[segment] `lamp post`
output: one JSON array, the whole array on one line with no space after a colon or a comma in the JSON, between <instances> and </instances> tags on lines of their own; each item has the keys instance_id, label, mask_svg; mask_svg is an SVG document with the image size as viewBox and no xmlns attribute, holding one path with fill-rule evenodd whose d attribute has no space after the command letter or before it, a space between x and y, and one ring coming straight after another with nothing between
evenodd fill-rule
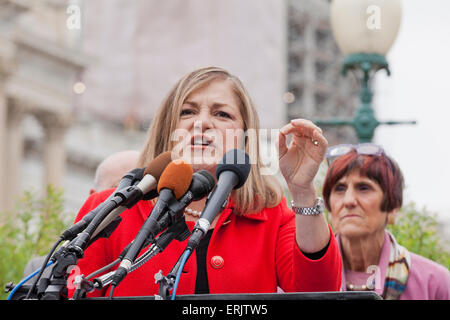
<instances>
[{"instance_id":1,"label":"lamp post","mask_svg":"<svg viewBox=\"0 0 450 320\"><path fill-rule=\"evenodd\" d=\"M332 0L330 8L330 21L333 34L339 48L345 56L341 73L345 76L349 70L354 72L357 76L361 86L359 95L361 104L352 119L317 119L313 120L318 126L335 126L350 125L355 129L359 142L372 142L375 130L381 124L391 125L398 124L415 124L417 121L385 121L381 122L376 119L372 106L372 90L370 86L370 81L377 71L384 69L390 75L389 65L386 59L386 55L397 37L401 18L401 7L400 0Z\"/></svg>"}]
</instances>

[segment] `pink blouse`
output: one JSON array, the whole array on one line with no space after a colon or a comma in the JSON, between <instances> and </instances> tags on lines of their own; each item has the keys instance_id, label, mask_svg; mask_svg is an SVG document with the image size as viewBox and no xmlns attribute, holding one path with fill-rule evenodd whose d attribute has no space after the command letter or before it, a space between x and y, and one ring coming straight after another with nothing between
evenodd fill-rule
<instances>
[{"instance_id":1,"label":"pink blouse","mask_svg":"<svg viewBox=\"0 0 450 320\"><path fill-rule=\"evenodd\" d=\"M411 256L411 263L409 276L406 284L406 288L400 296L400 300L450 300L450 273L448 269L437 263L414 253L410 252ZM378 266L372 266L368 268L367 272L354 272L345 270L343 263L342 282L341 290L346 292L346 281L359 288L363 285L370 283L375 279L375 292L381 296L384 288L384 281L388 265L390 253L390 241L389 234L386 232ZM339 237L338 237L339 249L341 249Z\"/></svg>"}]
</instances>

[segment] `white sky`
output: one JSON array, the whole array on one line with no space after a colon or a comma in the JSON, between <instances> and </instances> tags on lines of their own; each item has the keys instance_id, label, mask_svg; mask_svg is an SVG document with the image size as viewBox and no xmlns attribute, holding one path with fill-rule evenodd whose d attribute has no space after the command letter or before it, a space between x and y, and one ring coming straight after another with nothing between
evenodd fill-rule
<instances>
[{"instance_id":1,"label":"white sky","mask_svg":"<svg viewBox=\"0 0 450 320\"><path fill-rule=\"evenodd\" d=\"M413 125L379 126L374 141L384 146L386 150L399 164L405 176L406 185L405 200L413 200L421 207L425 206L438 214L439 218L446 222L448 231L450 228L450 130L450 79L450 0L402 0L403 11L402 22L397 39L387 56L392 75L388 78L383 70L376 75L377 81L374 94L374 104L378 120L417 120L419 124Z\"/></svg>"}]
</instances>

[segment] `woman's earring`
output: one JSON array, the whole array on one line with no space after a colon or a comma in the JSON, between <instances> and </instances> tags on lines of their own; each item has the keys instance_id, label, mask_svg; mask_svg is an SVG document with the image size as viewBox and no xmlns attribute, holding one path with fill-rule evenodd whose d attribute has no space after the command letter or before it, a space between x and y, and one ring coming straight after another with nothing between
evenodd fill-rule
<instances>
[{"instance_id":1,"label":"woman's earring","mask_svg":"<svg viewBox=\"0 0 450 320\"><path fill-rule=\"evenodd\" d=\"M387 221L387 223L391 225L395 225L396 220L396 216L393 214L388 214Z\"/></svg>"}]
</instances>

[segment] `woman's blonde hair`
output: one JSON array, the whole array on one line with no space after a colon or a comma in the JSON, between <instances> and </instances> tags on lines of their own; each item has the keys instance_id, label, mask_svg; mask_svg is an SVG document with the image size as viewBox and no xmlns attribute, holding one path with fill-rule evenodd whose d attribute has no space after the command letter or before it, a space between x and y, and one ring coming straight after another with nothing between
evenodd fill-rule
<instances>
[{"instance_id":1,"label":"woman's blonde hair","mask_svg":"<svg viewBox=\"0 0 450 320\"><path fill-rule=\"evenodd\" d=\"M259 136L259 119L255 108L245 88L239 79L222 68L216 67L206 67L191 72L181 78L169 92L161 104L149 128L145 145L141 152L138 165L143 167L160 154L173 149L174 143L171 139L171 134L177 127L182 106L186 99L192 92L214 80L225 80L229 81L240 103L239 107L244 124L244 131L251 129L251 135L247 135L245 141L245 151L249 154L252 164L249 176L245 184L239 189L233 191L231 195L232 199L235 204L235 213L241 214L258 212L266 207L273 207L279 204L283 195L283 190L276 177L269 175L260 175L263 166L260 155Z\"/></svg>"}]
</instances>

